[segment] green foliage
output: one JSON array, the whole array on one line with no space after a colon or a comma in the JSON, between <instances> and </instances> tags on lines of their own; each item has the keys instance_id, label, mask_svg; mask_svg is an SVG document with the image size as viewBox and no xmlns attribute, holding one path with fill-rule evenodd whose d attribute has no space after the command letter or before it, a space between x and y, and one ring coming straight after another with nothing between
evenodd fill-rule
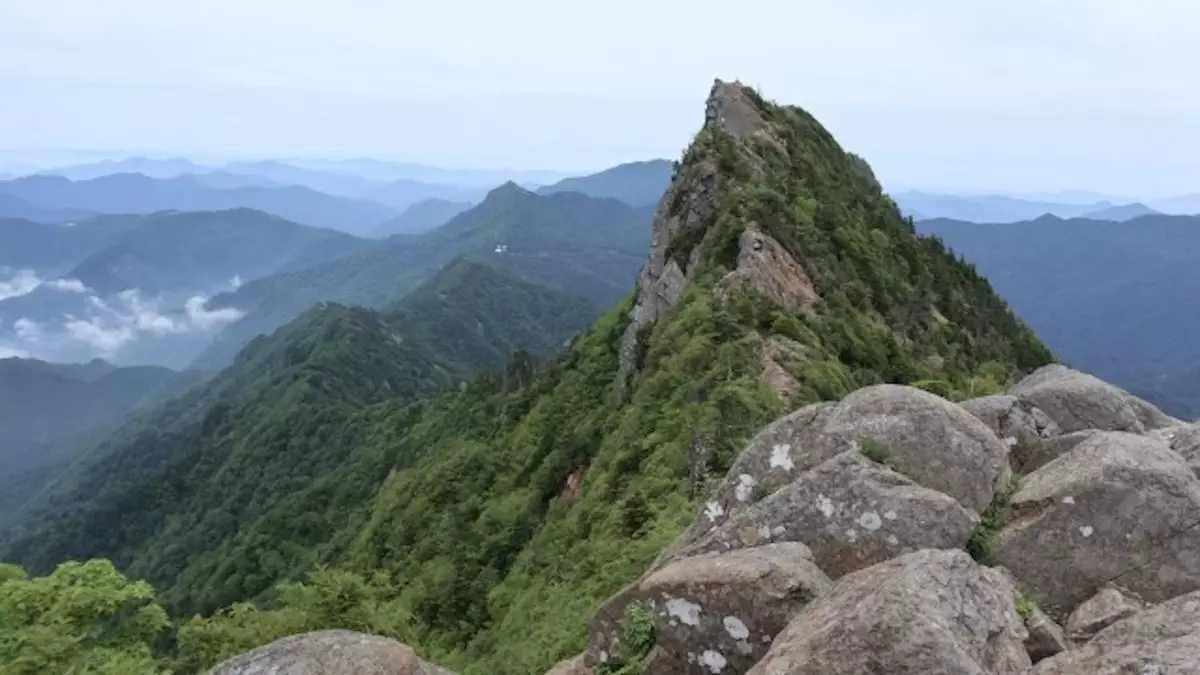
<instances>
[{"instance_id":1,"label":"green foliage","mask_svg":"<svg viewBox=\"0 0 1200 675\"><path fill-rule=\"evenodd\" d=\"M1013 474L1008 485L996 495L992 502L981 515L979 523L973 531L965 547L967 552L977 561L983 564L991 564L994 554L994 538L1004 524L1008 511L1011 499L1020 488L1020 478L1017 474Z\"/></svg>"},{"instance_id":2,"label":"green foliage","mask_svg":"<svg viewBox=\"0 0 1200 675\"><path fill-rule=\"evenodd\" d=\"M656 640L654 616L651 608L645 602L635 601L628 606L622 619L620 640L618 652L612 656L608 662L600 665L598 672L604 675L635 675L642 671L641 663L653 648Z\"/></svg>"},{"instance_id":3,"label":"green foliage","mask_svg":"<svg viewBox=\"0 0 1200 675\"><path fill-rule=\"evenodd\" d=\"M861 454L875 463L886 464L890 454L886 446L874 439L869 437L864 437L859 440L858 444L858 449Z\"/></svg>"},{"instance_id":4,"label":"green foliage","mask_svg":"<svg viewBox=\"0 0 1200 675\"><path fill-rule=\"evenodd\" d=\"M1014 598L1016 610L1023 621L1027 622L1031 620L1037 610L1037 604L1033 600L1020 590L1016 590Z\"/></svg>"},{"instance_id":5,"label":"green foliage","mask_svg":"<svg viewBox=\"0 0 1200 675\"><path fill-rule=\"evenodd\" d=\"M106 560L93 560L86 563L70 562L61 565L46 577L26 578L20 570L7 565L0 576L0 671L7 675L52 675L56 673L93 673L97 675L149 675L166 671L153 655L153 643L170 625L165 611L154 602L153 592L148 583L129 581Z\"/></svg>"}]
</instances>

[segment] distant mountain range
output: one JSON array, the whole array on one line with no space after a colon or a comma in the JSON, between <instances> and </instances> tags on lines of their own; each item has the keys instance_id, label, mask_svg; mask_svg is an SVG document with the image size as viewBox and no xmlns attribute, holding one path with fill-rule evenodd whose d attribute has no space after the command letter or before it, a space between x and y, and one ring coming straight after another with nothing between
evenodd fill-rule
<instances>
[{"instance_id":1,"label":"distant mountain range","mask_svg":"<svg viewBox=\"0 0 1200 675\"><path fill-rule=\"evenodd\" d=\"M599 198L612 198L634 206L655 205L660 200L670 181L673 173L673 161L659 159L649 161L626 163L592 175L568 178L554 184L537 190L541 195L567 191L575 191Z\"/></svg>"},{"instance_id":2,"label":"distant mountain range","mask_svg":"<svg viewBox=\"0 0 1200 675\"><path fill-rule=\"evenodd\" d=\"M423 233L445 224L454 217L472 207L472 202L455 202L436 198L423 200L408 207L397 217L382 224L371 233L375 238L385 238L399 234L410 235Z\"/></svg>"},{"instance_id":3,"label":"distant mountain range","mask_svg":"<svg viewBox=\"0 0 1200 675\"><path fill-rule=\"evenodd\" d=\"M1170 413L1189 419L1200 416L1200 317L1193 309L1200 290L1200 217L1151 215L1123 223L1084 219L1065 220L1049 216L1030 221L999 225L986 225L950 220L930 220L917 223L918 231L936 235L975 266L1059 357L1068 363L1119 384L1151 400Z\"/></svg>"},{"instance_id":4,"label":"distant mountain range","mask_svg":"<svg viewBox=\"0 0 1200 675\"><path fill-rule=\"evenodd\" d=\"M1126 220L1143 215L1159 213L1187 215L1200 213L1200 195L1188 195L1164 199L1118 204L1109 201L1087 202L1075 201L1063 202L1041 201L998 195L959 195L909 191L894 194L893 198L905 214L917 220L941 218L981 223L1007 223L1031 220L1049 214L1062 218L1086 217L1101 220Z\"/></svg>"},{"instance_id":5,"label":"distant mountain range","mask_svg":"<svg viewBox=\"0 0 1200 675\"><path fill-rule=\"evenodd\" d=\"M1161 215L1160 212L1140 202L1111 206L1087 213L1083 217L1088 219L1121 222L1149 215Z\"/></svg>"},{"instance_id":6,"label":"distant mountain range","mask_svg":"<svg viewBox=\"0 0 1200 675\"><path fill-rule=\"evenodd\" d=\"M157 179L138 174L117 174L88 180L76 181L54 176L35 176L0 182L0 194L7 194L43 208L66 208L105 213L149 213L164 210L197 211L247 207L274 214L295 222L321 227L328 227L354 233L365 233L397 214L393 209L377 203L329 195L300 186L216 188L193 176Z\"/></svg>"}]
</instances>

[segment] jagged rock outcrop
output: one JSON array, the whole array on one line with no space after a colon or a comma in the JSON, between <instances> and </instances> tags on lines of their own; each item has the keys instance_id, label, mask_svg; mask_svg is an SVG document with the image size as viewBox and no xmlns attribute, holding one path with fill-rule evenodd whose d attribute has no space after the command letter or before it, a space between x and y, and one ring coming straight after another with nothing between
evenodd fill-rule
<instances>
[{"instance_id":1,"label":"jagged rock outcrop","mask_svg":"<svg viewBox=\"0 0 1200 675\"><path fill-rule=\"evenodd\" d=\"M1070 643L1063 629L1035 605L1023 619L1028 635L1024 643L1026 651L1031 660L1035 664L1045 659L1071 649Z\"/></svg>"},{"instance_id":2,"label":"jagged rock outcrop","mask_svg":"<svg viewBox=\"0 0 1200 675\"><path fill-rule=\"evenodd\" d=\"M961 407L981 420L1008 445L1013 448L1035 445L1045 438L1059 435L1061 431L1053 421L1037 408L1023 405L1015 395L998 394L968 400L961 403Z\"/></svg>"},{"instance_id":3,"label":"jagged rock outcrop","mask_svg":"<svg viewBox=\"0 0 1200 675\"><path fill-rule=\"evenodd\" d=\"M1196 474L1200 477L1200 424L1192 424L1178 429L1170 438L1171 448L1182 456Z\"/></svg>"},{"instance_id":4,"label":"jagged rock outcrop","mask_svg":"<svg viewBox=\"0 0 1200 675\"><path fill-rule=\"evenodd\" d=\"M1200 672L1200 591L1172 599L1123 619L1103 630L1084 646L1061 654L1041 662L1033 671L1034 675L1193 675Z\"/></svg>"},{"instance_id":5,"label":"jagged rock outcrop","mask_svg":"<svg viewBox=\"0 0 1200 675\"><path fill-rule=\"evenodd\" d=\"M715 292L720 298L732 291L751 290L772 301L789 312L796 314L819 300L813 284L801 264L777 241L752 225L747 225L740 238L736 269L724 277L716 286Z\"/></svg>"},{"instance_id":6,"label":"jagged rock outcrop","mask_svg":"<svg viewBox=\"0 0 1200 675\"><path fill-rule=\"evenodd\" d=\"M1014 446L1010 459L1013 470L1022 474L1028 474L1033 472L1072 450L1077 446L1095 435L1103 432L1092 429L1088 429L1044 438L1033 443Z\"/></svg>"},{"instance_id":7,"label":"jagged rock outcrop","mask_svg":"<svg viewBox=\"0 0 1200 675\"><path fill-rule=\"evenodd\" d=\"M452 675L450 671L425 663L409 647L391 639L343 630L327 630L286 637L221 663L209 671L209 675Z\"/></svg>"},{"instance_id":8,"label":"jagged rock outcrop","mask_svg":"<svg viewBox=\"0 0 1200 675\"><path fill-rule=\"evenodd\" d=\"M947 495L919 486L908 478L866 458L854 449L836 456L806 472L770 496L737 513L712 532L681 550L680 555L735 549L777 541L801 541L812 550L814 560L826 574L835 579L868 566L921 549L961 548L966 544L979 518Z\"/></svg>"},{"instance_id":9,"label":"jagged rock outcrop","mask_svg":"<svg viewBox=\"0 0 1200 675\"><path fill-rule=\"evenodd\" d=\"M909 554L843 577L834 588L803 610L777 638L768 653L749 673L753 675L866 675L874 673L897 675L1021 675L1032 666L1023 644L1027 634L1015 605L1015 590L1003 573L978 565L963 551L926 551Z\"/></svg>"},{"instance_id":10,"label":"jagged rock outcrop","mask_svg":"<svg viewBox=\"0 0 1200 675\"><path fill-rule=\"evenodd\" d=\"M1106 586L1089 599L1078 606L1071 614L1067 621L1066 626L1069 637L1076 642L1087 642L1103 629L1144 609L1145 605L1141 600L1115 586Z\"/></svg>"},{"instance_id":11,"label":"jagged rock outcrop","mask_svg":"<svg viewBox=\"0 0 1200 675\"><path fill-rule=\"evenodd\" d=\"M1042 411L1065 432L1093 429L1141 433L1149 429L1155 429L1183 424L1158 411L1155 407L1096 377L1055 363L1039 369L1025 378L1014 387L1011 393L1023 402Z\"/></svg>"},{"instance_id":12,"label":"jagged rock outcrop","mask_svg":"<svg viewBox=\"0 0 1200 675\"><path fill-rule=\"evenodd\" d=\"M1026 477L1011 501L1012 516L995 539L995 560L1009 569L1050 615L1062 619L1105 584L1117 583L1150 602L1158 602L1200 588L1200 483L1182 458L1161 441L1128 433L1108 432L1092 436L1067 453Z\"/></svg>"},{"instance_id":13,"label":"jagged rock outcrop","mask_svg":"<svg viewBox=\"0 0 1200 675\"><path fill-rule=\"evenodd\" d=\"M595 667L631 658L628 632L640 621L653 620L655 647L640 672L652 675L743 673L765 653L771 641L803 607L828 590L833 584L814 562L808 548L798 543L780 543L722 553L696 555L675 561L629 587L604 604L590 624L586 664Z\"/></svg>"}]
</instances>

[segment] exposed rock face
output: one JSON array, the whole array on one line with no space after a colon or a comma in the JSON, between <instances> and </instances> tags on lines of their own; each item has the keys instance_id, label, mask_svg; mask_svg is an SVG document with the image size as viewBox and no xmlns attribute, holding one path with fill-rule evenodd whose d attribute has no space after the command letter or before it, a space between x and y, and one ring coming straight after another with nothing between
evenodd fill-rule
<instances>
[{"instance_id":1,"label":"exposed rock face","mask_svg":"<svg viewBox=\"0 0 1200 675\"><path fill-rule=\"evenodd\" d=\"M1065 432L1089 429L1124 431L1141 433L1147 430L1179 424L1149 404L1093 376L1056 364L1052 364L1039 369L1018 383L1011 392L1023 402L1040 409Z\"/></svg>"},{"instance_id":2,"label":"exposed rock face","mask_svg":"<svg viewBox=\"0 0 1200 675\"><path fill-rule=\"evenodd\" d=\"M788 401L801 390L801 384L792 374L792 367L805 362L805 347L798 342L781 336L773 335L765 340L762 350L762 361L763 365L762 378L766 385L784 401Z\"/></svg>"},{"instance_id":3,"label":"exposed rock face","mask_svg":"<svg viewBox=\"0 0 1200 675\"><path fill-rule=\"evenodd\" d=\"M1200 477L1200 424L1192 424L1178 430L1171 439L1171 447L1184 458L1195 473Z\"/></svg>"},{"instance_id":4,"label":"exposed rock face","mask_svg":"<svg viewBox=\"0 0 1200 675\"><path fill-rule=\"evenodd\" d=\"M1105 629L1084 646L1043 661L1033 671L1035 675L1191 675L1200 672L1200 593L1191 593L1160 604L1126 618Z\"/></svg>"},{"instance_id":5,"label":"exposed rock face","mask_svg":"<svg viewBox=\"0 0 1200 675\"><path fill-rule=\"evenodd\" d=\"M673 562L608 600L590 623L587 665L607 664L621 657L623 628L635 603L640 603L653 616L656 645L644 672L650 674L681 674L744 673L765 653L774 637L798 611L833 586L828 577L814 564L806 547L796 543L782 543L724 553L695 556Z\"/></svg>"},{"instance_id":6,"label":"exposed rock face","mask_svg":"<svg viewBox=\"0 0 1200 675\"><path fill-rule=\"evenodd\" d=\"M1027 445L1018 445L1013 448L1012 463L1014 470L1024 474L1031 473L1072 450L1081 443L1102 431L1088 429L1040 439L1034 443Z\"/></svg>"},{"instance_id":7,"label":"exposed rock face","mask_svg":"<svg viewBox=\"0 0 1200 675\"><path fill-rule=\"evenodd\" d=\"M592 669L587 666L585 662L585 654L582 653L572 658L564 660L558 663L544 675L593 675Z\"/></svg>"},{"instance_id":8,"label":"exposed rock face","mask_svg":"<svg viewBox=\"0 0 1200 675\"><path fill-rule=\"evenodd\" d=\"M1037 663L1047 658L1068 650L1071 647L1063 629L1036 606L1029 616L1024 619L1024 623L1029 635L1025 642L1026 651L1033 663Z\"/></svg>"},{"instance_id":9,"label":"exposed rock face","mask_svg":"<svg viewBox=\"0 0 1200 675\"><path fill-rule=\"evenodd\" d=\"M749 672L755 675L868 675L881 672L890 675L1019 675L1032 666L1023 644L1027 634L1014 605L1015 590L1002 573L976 564L964 552L926 550L900 557L841 578L832 589L801 612L776 639L767 655Z\"/></svg>"},{"instance_id":10,"label":"exposed rock face","mask_svg":"<svg viewBox=\"0 0 1200 675\"><path fill-rule=\"evenodd\" d=\"M751 290L772 301L789 312L796 314L819 300L810 279L799 262L778 242L753 226L748 226L740 237L737 267L720 281L715 290L718 296L724 296L732 290Z\"/></svg>"},{"instance_id":11,"label":"exposed rock face","mask_svg":"<svg viewBox=\"0 0 1200 675\"><path fill-rule=\"evenodd\" d=\"M454 675L448 671L421 661L409 647L390 639L342 630L328 630L286 637L224 662L209 670L210 675Z\"/></svg>"},{"instance_id":12,"label":"exposed rock face","mask_svg":"<svg viewBox=\"0 0 1200 675\"><path fill-rule=\"evenodd\" d=\"M869 566L922 548L960 548L965 545L979 518L947 495L916 485L913 481L850 450L835 457L800 475L795 481L765 499L737 513L708 535L684 549L680 555L735 549L777 541L801 541L812 550L815 562L833 579Z\"/></svg>"},{"instance_id":13,"label":"exposed rock face","mask_svg":"<svg viewBox=\"0 0 1200 675\"><path fill-rule=\"evenodd\" d=\"M967 400L959 405L981 420L1009 446L1032 445L1047 437L1058 435L1062 431L1045 414L1035 408L1027 410L1016 396L1000 394Z\"/></svg>"},{"instance_id":14,"label":"exposed rock face","mask_svg":"<svg viewBox=\"0 0 1200 675\"><path fill-rule=\"evenodd\" d=\"M1145 604L1115 586L1106 586L1091 598L1080 605L1072 612L1067 622L1067 630L1071 639L1078 642L1085 642L1091 639L1100 631L1109 626L1142 610Z\"/></svg>"},{"instance_id":15,"label":"exposed rock face","mask_svg":"<svg viewBox=\"0 0 1200 675\"><path fill-rule=\"evenodd\" d=\"M1200 483L1180 457L1160 441L1130 434L1110 432L1093 436L1068 453L1027 476L1012 501L1014 517L1000 532L995 545L997 562L1008 568L1051 616L1064 617L1106 583L1117 583L1153 603L1200 588Z\"/></svg>"}]
</instances>

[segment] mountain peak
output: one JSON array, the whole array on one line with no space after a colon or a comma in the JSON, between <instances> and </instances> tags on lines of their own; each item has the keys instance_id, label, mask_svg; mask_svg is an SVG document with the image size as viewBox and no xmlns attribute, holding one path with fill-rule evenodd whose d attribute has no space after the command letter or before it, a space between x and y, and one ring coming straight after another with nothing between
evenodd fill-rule
<instances>
[{"instance_id":1,"label":"mountain peak","mask_svg":"<svg viewBox=\"0 0 1200 675\"><path fill-rule=\"evenodd\" d=\"M706 105L706 114L705 127L711 129L719 129L740 140L744 140L756 131L765 127L767 123L764 115L762 98L753 90L737 81L728 83L716 78L711 89Z\"/></svg>"},{"instance_id":2,"label":"mountain peak","mask_svg":"<svg viewBox=\"0 0 1200 675\"><path fill-rule=\"evenodd\" d=\"M515 181L509 180L488 192L486 196L485 200L490 200L496 198L506 198L514 196L522 196L534 194L519 185Z\"/></svg>"}]
</instances>

